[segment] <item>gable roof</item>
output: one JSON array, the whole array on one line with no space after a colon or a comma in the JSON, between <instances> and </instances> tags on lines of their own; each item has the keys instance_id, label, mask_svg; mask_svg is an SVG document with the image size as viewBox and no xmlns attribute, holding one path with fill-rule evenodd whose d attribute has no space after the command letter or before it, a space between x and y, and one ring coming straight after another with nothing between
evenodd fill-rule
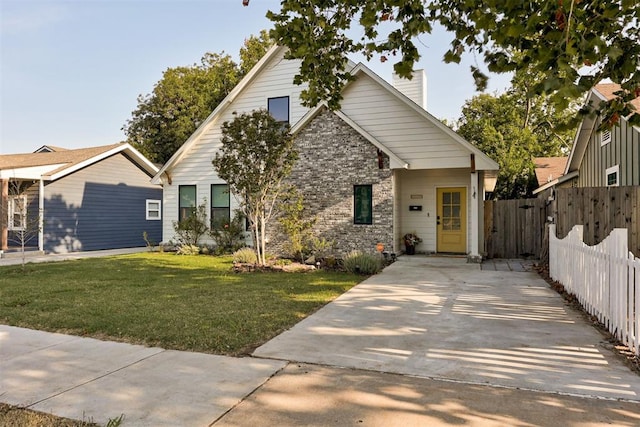
<instances>
[{"instance_id":1,"label":"gable roof","mask_svg":"<svg viewBox=\"0 0 640 427\"><path fill-rule=\"evenodd\" d=\"M594 114L590 114L583 119L577 132L564 172L565 175L579 170L588 144L592 134L596 126L597 118ZM589 93L585 102L588 105L595 102L608 101L618 97L614 93L622 89L619 84L611 83L602 83L595 86ZM636 114L640 114L640 96L630 102L636 109ZM624 117L619 120L627 120Z\"/></svg>"},{"instance_id":2,"label":"gable roof","mask_svg":"<svg viewBox=\"0 0 640 427\"><path fill-rule=\"evenodd\" d=\"M185 156L188 151L197 141L215 122L222 113L268 65L272 59L284 51L286 47L276 45L269 49L266 53L250 71L220 103L176 152L160 169L151 181L157 184L161 182L161 176L166 173ZM492 160L476 147L471 144L440 121L396 89L387 82L361 63L356 64L349 60L347 67L354 76L360 73L365 73L372 78L388 91L420 114L427 120L437 127L476 156L478 169L491 170L498 170L498 164ZM387 154L397 167L411 167L408 163L394 154L379 141L374 138L363 129L347 117L343 112L336 113L364 137ZM301 126L317 115L322 108L326 108L326 103L320 103L301 118L291 129L298 131Z\"/></svg>"},{"instance_id":3,"label":"gable roof","mask_svg":"<svg viewBox=\"0 0 640 427\"><path fill-rule=\"evenodd\" d=\"M537 181L539 186L542 186L552 181L561 177L564 173L568 157L564 156L565 157L538 157L533 159Z\"/></svg>"},{"instance_id":4,"label":"gable roof","mask_svg":"<svg viewBox=\"0 0 640 427\"><path fill-rule=\"evenodd\" d=\"M50 145L44 145L34 151L34 153L49 152L67 151L66 150L68 149L64 148Z\"/></svg>"},{"instance_id":5,"label":"gable roof","mask_svg":"<svg viewBox=\"0 0 640 427\"><path fill-rule=\"evenodd\" d=\"M35 179L55 180L60 178L115 154L122 153L127 154L135 164L152 177L159 169L128 143L119 143L104 146L56 151L49 152L45 151L33 153L22 154L0 155L0 178L12 178Z\"/></svg>"}]
</instances>

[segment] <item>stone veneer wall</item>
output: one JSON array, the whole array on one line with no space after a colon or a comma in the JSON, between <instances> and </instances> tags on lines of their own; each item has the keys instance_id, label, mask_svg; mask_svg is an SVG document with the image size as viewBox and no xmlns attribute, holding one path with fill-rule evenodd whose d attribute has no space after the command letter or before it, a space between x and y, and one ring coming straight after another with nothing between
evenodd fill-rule
<instances>
[{"instance_id":1,"label":"stone veneer wall","mask_svg":"<svg viewBox=\"0 0 640 427\"><path fill-rule=\"evenodd\" d=\"M299 158L289 179L302 193L308 216L317 216L314 232L318 236L334 242L336 256L341 257L354 250L371 253L375 252L377 243L383 243L386 249L393 250L393 201L392 172L389 166L389 157L383 154L383 169L379 168L378 149L332 112L325 110L318 114L296 137L295 143L299 153ZM367 185L372 184L373 200L373 224L369 225L353 224L353 201L354 185ZM283 254L281 243L287 239L278 227L274 227L276 232L271 240L268 251Z\"/></svg>"}]
</instances>

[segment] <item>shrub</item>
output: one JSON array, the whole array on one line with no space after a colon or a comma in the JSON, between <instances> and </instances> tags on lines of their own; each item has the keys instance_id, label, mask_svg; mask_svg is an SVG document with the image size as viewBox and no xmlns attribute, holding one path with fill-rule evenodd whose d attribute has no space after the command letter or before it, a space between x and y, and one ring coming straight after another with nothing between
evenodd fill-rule
<instances>
[{"instance_id":1,"label":"shrub","mask_svg":"<svg viewBox=\"0 0 640 427\"><path fill-rule=\"evenodd\" d=\"M253 264L257 264L257 256L255 252L252 248L245 247L240 249L233 253L233 262L238 263Z\"/></svg>"},{"instance_id":2,"label":"shrub","mask_svg":"<svg viewBox=\"0 0 640 427\"><path fill-rule=\"evenodd\" d=\"M186 245L180 245L177 250L176 254L179 255L197 255L200 253L200 249L198 246L185 244Z\"/></svg>"},{"instance_id":3,"label":"shrub","mask_svg":"<svg viewBox=\"0 0 640 427\"><path fill-rule=\"evenodd\" d=\"M219 254L232 253L240 248L244 245L245 233L245 221L243 216L236 212L236 213L232 220L226 220L216 221L212 226L209 233L216 243L216 253Z\"/></svg>"},{"instance_id":4,"label":"shrub","mask_svg":"<svg viewBox=\"0 0 640 427\"><path fill-rule=\"evenodd\" d=\"M308 213L305 207L302 194L296 189L291 187L279 205L281 215L278 219L288 239L284 246L286 251L295 259L302 262L312 253L312 229L318 219L316 217L308 218Z\"/></svg>"},{"instance_id":5,"label":"shrub","mask_svg":"<svg viewBox=\"0 0 640 427\"><path fill-rule=\"evenodd\" d=\"M353 251L346 256L343 260L343 266L345 270L352 273L369 275L378 273L381 269L382 265L380 257L375 255L364 253L357 251Z\"/></svg>"},{"instance_id":6,"label":"shrub","mask_svg":"<svg viewBox=\"0 0 640 427\"><path fill-rule=\"evenodd\" d=\"M195 208L190 216L180 221L174 221L173 224L174 229L178 242L178 246L189 245L197 245L200 238L208 232L206 202Z\"/></svg>"}]
</instances>

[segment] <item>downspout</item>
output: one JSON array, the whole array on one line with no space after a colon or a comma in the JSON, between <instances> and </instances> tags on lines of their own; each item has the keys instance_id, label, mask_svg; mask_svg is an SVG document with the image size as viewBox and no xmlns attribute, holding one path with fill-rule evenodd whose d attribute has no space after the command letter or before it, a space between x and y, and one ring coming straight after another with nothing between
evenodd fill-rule
<instances>
[{"instance_id":1,"label":"downspout","mask_svg":"<svg viewBox=\"0 0 640 427\"><path fill-rule=\"evenodd\" d=\"M44 180L40 177L39 184L39 197L38 230L39 228L38 237L38 245L39 251L44 251Z\"/></svg>"},{"instance_id":2,"label":"downspout","mask_svg":"<svg viewBox=\"0 0 640 427\"><path fill-rule=\"evenodd\" d=\"M4 251L8 250L8 229L7 225L8 217L8 197L9 179L0 179L0 245L0 253Z\"/></svg>"}]
</instances>

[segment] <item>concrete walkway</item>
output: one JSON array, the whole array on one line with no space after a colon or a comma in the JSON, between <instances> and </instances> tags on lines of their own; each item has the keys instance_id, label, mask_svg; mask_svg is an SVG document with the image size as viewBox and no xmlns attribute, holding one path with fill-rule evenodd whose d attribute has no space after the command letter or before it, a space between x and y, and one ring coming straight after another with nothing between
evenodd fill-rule
<instances>
[{"instance_id":1,"label":"concrete walkway","mask_svg":"<svg viewBox=\"0 0 640 427\"><path fill-rule=\"evenodd\" d=\"M25 258L25 263L35 263L52 262L70 260L119 255L148 251L149 249L145 247L138 247L134 248L128 248L90 251L66 253L64 254L35 254L27 252ZM22 264L22 257L20 253L12 252L10 257L0 257L0 266L14 265L18 265Z\"/></svg>"},{"instance_id":2,"label":"concrete walkway","mask_svg":"<svg viewBox=\"0 0 640 427\"><path fill-rule=\"evenodd\" d=\"M92 419L102 424L124 413L124 426L296 426L300 425L431 426L459 425L480 426L509 426L604 425L633 426L640 425L640 377L629 370L605 345L602 335L570 308L535 273L509 270L487 271L461 258L403 257L379 275L370 278L313 315L256 350L253 358L235 358L166 350L37 331L0 325L0 401L76 419Z\"/></svg>"}]
</instances>

